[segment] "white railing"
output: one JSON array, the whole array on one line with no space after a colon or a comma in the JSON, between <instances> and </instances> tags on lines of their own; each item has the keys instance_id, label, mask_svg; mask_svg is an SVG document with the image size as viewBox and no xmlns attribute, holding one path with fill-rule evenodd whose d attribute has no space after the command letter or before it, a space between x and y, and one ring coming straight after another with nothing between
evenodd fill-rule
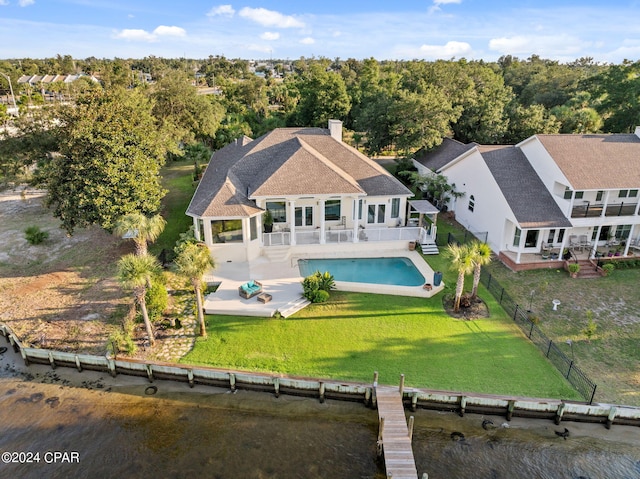
<instances>
[{"instance_id":1,"label":"white railing","mask_svg":"<svg viewBox=\"0 0 640 479\"><path fill-rule=\"evenodd\" d=\"M330 230L325 232L325 242L330 244L341 243L353 242L353 230L344 230Z\"/></svg>"},{"instance_id":2,"label":"white railing","mask_svg":"<svg viewBox=\"0 0 640 479\"><path fill-rule=\"evenodd\" d=\"M277 246L290 245L290 232L285 232L283 231L281 232L263 233L263 242L264 246Z\"/></svg>"},{"instance_id":3,"label":"white railing","mask_svg":"<svg viewBox=\"0 0 640 479\"><path fill-rule=\"evenodd\" d=\"M314 230L312 231L296 231L295 235L296 239L296 244L320 244L320 230Z\"/></svg>"},{"instance_id":4,"label":"white railing","mask_svg":"<svg viewBox=\"0 0 640 479\"><path fill-rule=\"evenodd\" d=\"M425 242L424 240L429 238L429 234L425 228L421 227L396 227L392 228L367 228L358 230L358 241L378 242L385 241L412 241ZM335 229L333 230L326 230L324 239L326 244L353 243L353 230L349 229ZM263 233L263 242L264 246L286 246L291 244L291 232L284 232ZM309 231L295 231L296 244L301 245L320 244L320 229Z\"/></svg>"},{"instance_id":5,"label":"white railing","mask_svg":"<svg viewBox=\"0 0 640 479\"><path fill-rule=\"evenodd\" d=\"M418 241L422 235L426 234L424 228L418 227L403 227L399 228L368 228L360 231L359 236L359 241Z\"/></svg>"}]
</instances>

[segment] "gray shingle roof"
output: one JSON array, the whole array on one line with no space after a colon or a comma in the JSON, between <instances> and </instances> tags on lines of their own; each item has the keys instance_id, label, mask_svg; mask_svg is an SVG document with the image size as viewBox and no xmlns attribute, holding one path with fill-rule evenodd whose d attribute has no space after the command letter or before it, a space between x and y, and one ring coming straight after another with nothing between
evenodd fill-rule
<instances>
[{"instance_id":1,"label":"gray shingle roof","mask_svg":"<svg viewBox=\"0 0 640 479\"><path fill-rule=\"evenodd\" d=\"M513 146L479 146L479 150L490 171L497 183L521 228L567 228L573 225L564 215L529 162L520 148Z\"/></svg>"},{"instance_id":2,"label":"gray shingle roof","mask_svg":"<svg viewBox=\"0 0 640 479\"><path fill-rule=\"evenodd\" d=\"M215 152L187 210L187 214L198 216L227 217L244 217L260 212L253 199L259 197L278 197L304 195L366 195L371 196L386 195L413 196L410 191L382 167L353 148L331 137L328 130L319 128L279 128L255 140L244 138Z\"/></svg>"},{"instance_id":3,"label":"gray shingle roof","mask_svg":"<svg viewBox=\"0 0 640 479\"><path fill-rule=\"evenodd\" d=\"M595 190L602 189L635 188L640 187L640 138L634 134L564 134L566 135L537 135L537 137L569 181L575 190Z\"/></svg>"},{"instance_id":4,"label":"gray shingle roof","mask_svg":"<svg viewBox=\"0 0 640 479\"><path fill-rule=\"evenodd\" d=\"M415 153L415 160L427 168L434 172L437 172L446 165L461 155L477 146L475 143L465 144L450 138L444 138L442 143L437 147L428 151L422 150Z\"/></svg>"}]
</instances>

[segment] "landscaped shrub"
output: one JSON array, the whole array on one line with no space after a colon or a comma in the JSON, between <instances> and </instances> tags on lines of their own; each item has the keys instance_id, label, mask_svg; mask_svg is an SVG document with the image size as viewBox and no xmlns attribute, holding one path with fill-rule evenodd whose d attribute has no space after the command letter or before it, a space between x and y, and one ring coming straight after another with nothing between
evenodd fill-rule
<instances>
[{"instance_id":1,"label":"landscaped shrub","mask_svg":"<svg viewBox=\"0 0 640 479\"><path fill-rule=\"evenodd\" d=\"M615 265L611 263L607 263L602 266L605 276L608 276L612 274L612 273L615 269Z\"/></svg>"},{"instance_id":2,"label":"landscaped shrub","mask_svg":"<svg viewBox=\"0 0 640 479\"><path fill-rule=\"evenodd\" d=\"M321 273L318 271L306 277L302 282L303 290L303 296L313 303L326 302L329 297L329 291L335 287L335 282L333 277L329 272Z\"/></svg>"},{"instance_id":3,"label":"landscaped shrub","mask_svg":"<svg viewBox=\"0 0 640 479\"><path fill-rule=\"evenodd\" d=\"M151 285L146 292L145 299L149 317L152 322L160 319L168 306L168 293L166 289L166 281L163 275L159 275L152 278Z\"/></svg>"},{"instance_id":4,"label":"landscaped shrub","mask_svg":"<svg viewBox=\"0 0 640 479\"><path fill-rule=\"evenodd\" d=\"M32 245L36 245L40 244L49 238L49 232L41 230L39 226L28 226L24 231L26 240Z\"/></svg>"},{"instance_id":5,"label":"landscaped shrub","mask_svg":"<svg viewBox=\"0 0 640 479\"><path fill-rule=\"evenodd\" d=\"M137 348L135 343L131 335L122 330L118 330L113 332L109 337L108 342L108 349L114 356L120 353L124 353L128 355L135 353Z\"/></svg>"}]
</instances>

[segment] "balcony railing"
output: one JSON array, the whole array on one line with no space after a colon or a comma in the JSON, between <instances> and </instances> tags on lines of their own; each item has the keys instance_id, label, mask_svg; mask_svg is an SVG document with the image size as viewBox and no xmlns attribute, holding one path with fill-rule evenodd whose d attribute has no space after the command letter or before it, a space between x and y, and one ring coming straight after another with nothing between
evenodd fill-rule
<instances>
[{"instance_id":1,"label":"balcony railing","mask_svg":"<svg viewBox=\"0 0 640 479\"><path fill-rule=\"evenodd\" d=\"M425 229L421 227L398 227L396 228L371 228L358 230L358 240L375 242L386 241L418 241L426 237L427 233ZM334 229L325 231L325 243L330 244L349 243L353 242L353 230L347 229ZM264 246L282 246L291 244L291 232L284 232L263 233L263 242ZM296 244L301 245L320 244L320 229L308 231L296 231L295 236Z\"/></svg>"},{"instance_id":2,"label":"balcony railing","mask_svg":"<svg viewBox=\"0 0 640 479\"><path fill-rule=\"evenodd\" d=\"M573 207L571 215L572 218L581 218L598 217L602 216L603 209L605 208L604 204L592 204L586 203L586 204ZM616 204L607 205L605 212L605 216L631 216L635 214L637 203L620 203Z\"/></svg>"}]
</instances>

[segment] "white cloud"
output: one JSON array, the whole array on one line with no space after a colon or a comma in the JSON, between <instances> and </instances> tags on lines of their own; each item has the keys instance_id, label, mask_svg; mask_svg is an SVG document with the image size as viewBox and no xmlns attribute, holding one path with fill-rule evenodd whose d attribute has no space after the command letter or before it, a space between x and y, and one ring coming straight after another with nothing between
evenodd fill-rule
<instances>
[{"instance_id":1,"label":"white cloud","mask_svg":"<svg viewBox=\"0 0 640 479\"><path fill-rule=\"evenodd\" d=\"M489 41L489 49L502 54L521 55L535 53L546 57L550 55L554 56L572 54L577 53L592 46L592 42L586 42L570 35L560 34L562 35L542 35L538 36L530 35L519 35L508 37L494 38Z\"/></svg>"},{"instance_id":2,"label":"white cloud","mask_svg":"<svg viewBox=\"0 0 640 479\"><path fill-rule=\"evenodd\" d=\"M183 28L175 26L167 26L161 25L156 28L153 32L154 35L161 36L167 36L182 37L186 36L186 32Z\"/></svg>"},{"instance_id":3,"label":"white cloud","mask_svg":"<svg viewBox=\"0 0 640 479\"><path fill-rule=\"evenodd\" d=\"M255 8L245 7L240 10L239 15L242 17L260 24L266 27L289 28L304 28L306 24L292 16L284 15L278 12L269 10L262 8Z\"/></svg>"},{"instance_id":4,"label":"white cloud","mask_svg":"<svg viewBox=\"0 0 640 479\"><path fill-rule=\"evenodd\" d=\"M156 36L144 30L140 29L124 29L114 34L114 38L127 40L128 41L141 41L152 42L156 40Z\"/></svg>"},{"instance_id":5,"label":"white cloud","mask_svg":"<svg viewBox=\"0 0 640 479\"><path fill-rule=\"evenodd\" d=\"M299 43L307 45L310 45L315 43L315 40L311 37L306 37L302 39L301 39Z\"/></svg>"},{"instance_id":6,"label":"white cloud","mask_svg":"<svg viewBox=\"0 0 640 479\"><path fill-rule=\"evenodd\" d=\"M19 0L18 4L20 5L18 6L25 7L31 5L35 3L35 0Z\"/></svg>"},{"instance_id":7,"label":"white cloud","mask_svg":"<svg viewBox=\"0 0 640 479\"><path fill-rule=\"evenodd\" d=\"M207 14L207 16L224 16L231 17L235 14L235 10L229 3L224 5L220 5L211 9Z\"/></svg>"},{"instance_id":8,"label":"white cloud","mask_svg":"<svg viewBox=\"0 0 640 479\"><path fill-rule=\"evenodd\" d=\"M9 5L9 1L7 0L0 0L0 6L4 6Z\"/></svg>"},{"instance_id":9,"label":"white cloud","mask_svg":"<svg viewBox=\"0 0 640 479\"><path fill-rule=\"evenodd\" d=\"M429 9L429 13L433 13L441 10L441 5L454 4L458 4L462 3L462 0L433 0L433 4Z\"/></svg>"},{"instance_id":10,"label":"white cloud","mask_svg":"<svg viewBox=\"0 0 640 479\"><path fill-rule=\"evenodd\" d=\"M469 54L472 50L471 45L465 42L450 41L443 45L422 45L419 49L421 56L428 58L444 58L461 57Z\"/></svg>"},{"instance_id":11,"label":"white cloud","mask_svg":"<svg viewBox=\"0 0 640 479\"><path fill-rule=\"evenodd\" d=\"M186 31L180 27L172 26L166 26L160 25L151 33L145 30L139 29L125 29L114 33L113 37L117 39L121 39L129 41L148 42L154 42L158 41L159 37L186 37Z\"/></svg>"},{"instance_id":12,"label":"white cloud","mask_svg":"<svg viewBox=\"0 0 640 479\"><path fill-rule=\"evenodd\" d=\"M264 40L270 40L270 41L279 39L280 38L280 34L277 32L264 32L261 36L260 34L260 38Z\"/></svg>"}]
</instances>

